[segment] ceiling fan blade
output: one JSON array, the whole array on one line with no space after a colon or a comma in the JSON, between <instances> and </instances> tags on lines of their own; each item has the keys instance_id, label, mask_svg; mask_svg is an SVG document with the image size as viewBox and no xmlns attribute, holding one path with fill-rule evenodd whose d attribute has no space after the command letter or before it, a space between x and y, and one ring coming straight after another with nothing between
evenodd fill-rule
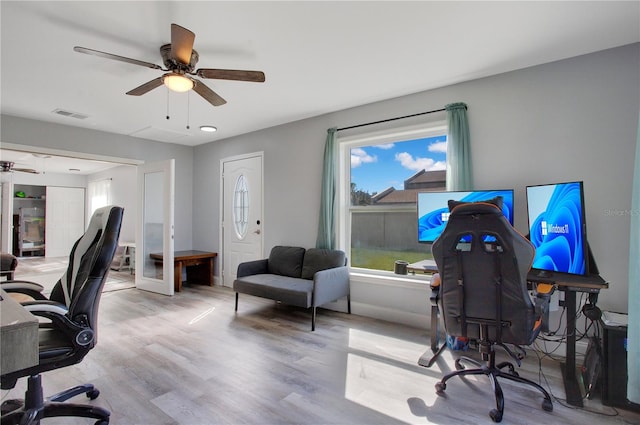
<instances>
[{"instance_id":1,"label":"ceiling fan blade","mask_svg":"<svg viewBox=\"0 0 640 425\"><path fill-rule=\"evenodd\" d=\"M18 168L12 168L12 171L24 172L27 173L35 174L39 174L41 173L35 170L36 169Z\"/></svg>"},{"instance_id":2,"label":"ceiling fan blade","mask_svg":"<svg viewBox=\"0 0 640 425\"><path fill-rule=\"evenodd\" d=\"M220 106L226 103L226 101L203 83L197 80L194 80L195 84L194 85L193 90L203 97L206 100L214 106Z\"/></svg>"},{"instance_id":3,"label":"ceiling fan blade","mask_svg":"<svg viewBox=\"0 0 640 425\"><path fill-rule=\"evenodd\" d=\"M93 55L109 59L142 66L154 69L164 70L160 65L147 62L129 58L113 54L103 52L96 50L85 48L86 47L75 46L74 51L91 55Z\"/></svg>"},{"instance_id":4,"label":"ceiling fan blade","mask_svg":"<svg viewBox=\"0 0 640 425\"><path fill-rule=\"evenodd\" d=\"M189 30L176 24L171 24L171 56L183 64L188 65L191 60L192 51L195 38L195 34Z\"/></svg>"},{"instance_id":5,"label":"ceiling fan blade","mask_svg":"<svg viewBox=\"0 0 640 425\"><path fill-rule=\"evenodd\" d=\"M265 82L265 74L260 71L234 70L222 69L213 69L201 68L196 71L196 74L202 78L211 79L218 79L233 80L255 82Z\"/></svg>"},{"instance_id":6,"label":"ceiling fan blade","mask_svg":"<svg viewBox=\"0 0 640 425\"><path fill-rule=\"evenodd\" d=\"M163 85L163 77L159 77L152 80L146 83L145 83L138 87L133 89L126 93L128 95L139 96L144 94L162 85Z\"/></svg>"}]
</instances>

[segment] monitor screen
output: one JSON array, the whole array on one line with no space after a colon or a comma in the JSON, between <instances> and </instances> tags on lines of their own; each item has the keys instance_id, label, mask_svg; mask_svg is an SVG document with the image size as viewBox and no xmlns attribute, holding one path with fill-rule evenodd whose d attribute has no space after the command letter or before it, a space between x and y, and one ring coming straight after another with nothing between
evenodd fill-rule
<instances>
[{"instance_id":1,"label":"monitor screen","mask_svg":"<svg viewBox=\"0 0 640 425\"><path fill-rule=\"evenodd\" d=\"M583 182L568 182L555 184L532 186L526 188L529 229L529 237L536 250L532 268L541 275L552 272L584 275L588 273L588 253L586 241L586 231L583 186Z\"/></svg>"},{"instance_id":2,"label":"monitor screen","mask_svg":"<svg viewBox=\"0 0 640 425\"><path fill-rule=\"evenodd\" d=\"M513 226L513 220L514 190L476 190L478 191L424 192L418 193L417 201L418 203L418 241L422 243L433 243L440 235L444 229L448 220L449 212L448 201L452 200L464 202L474 202L490 200L498 196L503 197L503 205L502 209L503 213Z\"/></svg>"}]
</instances>

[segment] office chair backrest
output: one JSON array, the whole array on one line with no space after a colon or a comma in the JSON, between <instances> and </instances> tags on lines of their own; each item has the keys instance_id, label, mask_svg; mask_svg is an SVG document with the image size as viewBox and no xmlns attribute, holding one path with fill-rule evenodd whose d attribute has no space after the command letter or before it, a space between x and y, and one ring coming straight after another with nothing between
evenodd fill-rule
<instances>
[{"instance_id":1,"label":"office chair backrest","mask_svg":"<svg viewBox=\"0 0 640 425\"><path fill-rule=\"evenodd\" d=\"M451 210L448 222L442 234L433 244L432 250L442 281L440 289L442 308L446 331L451 335L480 339L480 324L488 324L489 341L517 344L530 344L534 338L535 309L527 290L527 273L531 266L535 250L529 241L517 232L495 205L487 203L469 203L456 206Z\"/></svg>"},{"instance_id":2,"label":"office chair backrest","mask_svg":"<svg viewBox=\"0 0 640 425\"><path fill-rule=\"evenodd\" d=\"M64 304L69 308L69 319L81 322L95 331L98 307L101 292L105 282L113 256L117 247L123 213L123 207L107 206L96 210L92 216L88 227L85 232L75 243L70 254L68 268L62 277L53 288L50 299Z\"/></svg>"}]
</instances>

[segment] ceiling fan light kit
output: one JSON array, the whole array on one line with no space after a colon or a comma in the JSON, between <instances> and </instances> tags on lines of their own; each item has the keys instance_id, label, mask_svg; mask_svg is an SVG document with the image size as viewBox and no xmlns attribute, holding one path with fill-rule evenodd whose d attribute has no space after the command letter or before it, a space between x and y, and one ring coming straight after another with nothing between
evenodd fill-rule
<instances>
[{"instance_id":1,"label":"ceiling fan light kit","mask_svg":"<svg viewBox=\"0 0 640 425\"><path fill-rule=\"evenodd\" d=\"M199 55L193 48L195 34L189 30L176 24L171 24L171 43L160 46L160 54L166 69L156 64L129 58L113 54L78 46L74 46L74 51L158 70L169 72L127 92L126 95L140 96L164 84L169 89L178 92L185 92L193 89L197 93L214 106L225 105L226 101L202 82L187 75L191 75L206 79L217 79L254 82L265 82L265 76L263 72L257 71L202 68L195 70L195 66L199 59Z\"/></svg>"},{"instance_id":2,"label":"ceiling fan light kit","mask_svg":"<svg viewBox=\"0 0 640 425\"><path fill-rule=\"evenodd\" d=\"M194 85L194 81L190 78L180 74L176 73L169 73L164 75L162 81L165 86L171 90L177 92L186 92L192 89Z\"/></svg>"}]
</instances>

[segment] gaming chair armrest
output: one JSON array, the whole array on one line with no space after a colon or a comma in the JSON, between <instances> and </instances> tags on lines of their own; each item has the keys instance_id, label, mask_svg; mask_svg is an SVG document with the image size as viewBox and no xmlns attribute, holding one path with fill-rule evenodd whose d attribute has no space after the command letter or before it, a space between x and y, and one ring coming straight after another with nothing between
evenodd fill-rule
<instances>
[{"instance_id":1,"label":"gaming chair armrest","mask_svg":"<svg viewBox=\"0 0 640 425\"><path fill-rule=\"evenodd\" d=\"M32 282L21 280L11 280L0 283L0 287L7 293L19 293L27 295L37 300L44 300L48 299L41 292L45 289L42 285Z\"/></svg>"},{"instance_id":2,"label":"gaming chair armrest","mask_svg":"<svg viewBox=\"0 0 640 425\"><path fill-rule=\"evenodd\" d=\"M436 308L438 304L439 292L441 283L441 279L439 273L434 273L431 279L430 286L432 292L431 293L430 300L432 304L432 306L436 306Z\"/></svg>"},{"instance_id":3,"label":"gaming chair armrest","mask_svg":"<svg viewBox=\"0 0 640 425\"><path fill-rule=\"evenodd\" d=\"M38 316L47 317L53 314L56 315L65 316L68 312L68 308L64 305L54 301L44 300L46 301L38 300L36 301L30 301L22 302L21 305L28 311L34 315Z\"/></svg>"},{"instance_id":4,"label":"gaming chair armrest","mask_svg":"<svg viewBox=\"0 0 640 425\"><path fill-rule=\"evenodd\" d=\"M52 301L30 301L21 303L29 312L36 316L46 318L52 322L41 322L39 327L46 328L53 328L61 331L66 334L75 345L81 347L85 347L93 342L94 338L94 333L87 323L83 323L86 317L80 316L72 320L68 316L68 308L63 304Z\"/></svg>"}]
</instances>

